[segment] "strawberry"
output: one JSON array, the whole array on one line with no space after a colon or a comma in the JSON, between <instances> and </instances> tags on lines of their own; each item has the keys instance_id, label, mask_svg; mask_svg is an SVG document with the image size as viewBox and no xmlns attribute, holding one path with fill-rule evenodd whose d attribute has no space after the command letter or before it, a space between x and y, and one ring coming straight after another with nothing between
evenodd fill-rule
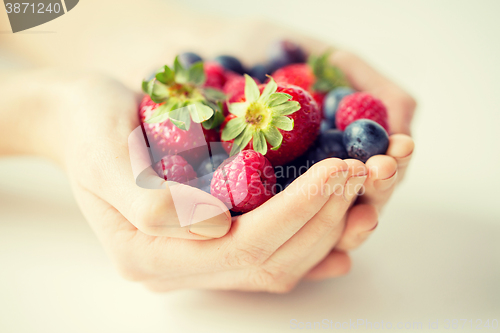
<instances>
[{"instance_id":1,"label":"strawberry","mask_svg":"<svg viewBox=\"0 0 500 333\"><path fill-rule=\"evenodd\" d=\"M218 139L217 133L207 131L218 127L224 119L220 106L216 101L224 100L225 96L221 91L205 86L206 80L203 62L195 62L188 69L184 68L176 57L174 64L174 70L165 65L152 80L143 82L143 89L146 94L140 106L139 111L140 120L144 125L144 130L156 156L161 158L166 155L182 154L190 162L195 164L206 157L206 133L212 137L208 140ZM198 125L191 126L191 122L202 123L203 127Z\"/></svg>"},{"instance_id":2,"label":"strawberry","mask_svg":"<svg viewBox=\"0 0 500 333\"><path fill-rule=\"evenodd\" d=\"M310 92L313 97L321 108L323 103L324 96L331 90L339 86L348 86L347 82L343 76L339 69L329 64L328 61L329 52L327 52L319 57L311 56L309 59L308 63L292 64L281 68L275 71L272 76L278 84L289 84L296 85Z\"/></svg>"},{"instance_id":3,"label":"strawberry","mask_svg":"<svg viewBox=\"0 0 500 333\"><path fill-rule=\"evenodd\" d=\"M337 128L344 131L347 126L353 122L360 119L367 119L375 121L379 124L389 133L389 125L387 109L386 108L382 101L374 97L368 93L357 92L343 98L339 106L335 119Z\"/></svg>"},{"instance_id":4,"label":"strawberry","mask_svg":"<svg viewBox=\"0 0 500 333\"><path fill-rule=\"evenodd\" d=\"M139 109L139 118L144 127L149 143L152 147L156 156L161 157L167 155L181 154L194 165L198 164L202 160L206 157L206 144L210 148L209 142L220 142L220 137L219 132L214 129L208 130L199 126L190 126L190 130L185 130L181 129L168 119L161 123L145 123L161 104L156 103L151 100L150 96L145 95L141 103Z\"/></svg>"},{"instance_id":5,"label":"strawberry","mask_svg":"<svg viewBox=\"0 0 500 333\"><path fill-rule=\"evenodd\" d=\"M207 87L210 87L218 89L222 89L227 79L225 69L219 64L215 62L204 62L204 70L206 77L206 81L204 85Z\"/></svg>"},{"instance_id":6,"label":"strawberry","mask_svg":"<svg viewBox=\"0 0 500 333\"><path fill-rule=\"evenodd\" d=\"M234 142L230 153L233 155L243 149L252 149L266 156L274 166L286 164L301 155L311 146L318 134L321 117L321 113L317 104L308 92L298 86L288 85L278 85L272 77L267 84L258 86L250 76L245 75L246 81L244 98L239 102L228 104L231 115L227 116L225 122L221 127L221 141Z\"/></svg>"},{"instance_id":7,"label":"strawberry","mask_svg":"<svg viewBox=\"0 0 500 333\"><path fill-rule=\"evenodd\" d=\"M238 101L244 95L245 83L246 81L244 76L237 74L233 72L228 72L226 77L227 79L223 87L223 91L229 98L228 102L231 103ZM260 81L254 77L255 82L260 85Z\"/></svg>"}]
</instances>

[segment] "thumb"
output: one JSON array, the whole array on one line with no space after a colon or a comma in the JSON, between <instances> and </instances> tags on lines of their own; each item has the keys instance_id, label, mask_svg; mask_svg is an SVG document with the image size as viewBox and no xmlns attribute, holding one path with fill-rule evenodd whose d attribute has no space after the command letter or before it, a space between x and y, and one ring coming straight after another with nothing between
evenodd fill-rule
<instances>
[{"instance_id":1,"label":"thumb","mask_svg":"<svg viewBox=\"0 0 500 333\"><path fill-rule=\"evenodd\" d=\"M128 148L124 145L116 144L117 140L101 140L98 149L94 145L93 153L99 155L94 158L87 156L87 160L97 161L98 165L92 168L79 178L90 190L113 206L132 224L143 233L154 236L162 236L189 239L207 239L223 237L229 230L231 225L231 216L226 206L218 199L199 189L182 184L166 181L158 176L151 166L148 149L142 131L141 127L137 127L128 137Z\"/></svg>"}]
</instances>

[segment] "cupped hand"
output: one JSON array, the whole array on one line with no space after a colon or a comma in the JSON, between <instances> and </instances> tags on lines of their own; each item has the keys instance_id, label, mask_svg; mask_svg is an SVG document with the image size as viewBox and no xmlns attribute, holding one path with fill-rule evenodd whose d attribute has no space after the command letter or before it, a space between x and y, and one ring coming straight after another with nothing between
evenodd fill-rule
<instances>
[{"instance_id":1,"label":"cupped hand","mask_svg":"<svg viewBox=\"0 0 500 333\"><path fill-rule=\"evenodd\" d=\"M291 289L319 263L333 256L328 254L339 241L344 229L347 211L353 203L366 179L368 170L363 163L356 160L327 159L316 164L287 188L253 211L231 219L226 207L216 198L198 189L184 185L166 186L165 181L151 172L145 173L153 189L138 187L133 175L129 153L128 140L133 130L139 126L137 115L137 96L121 85L105 77L91 75L81 79L75 79L59 92L65 96L58 106L60 137L57 158L67 171L76 198L82 211L120 272L128 279L140 281L153 290L164 291L182 288L230 289L254 291L284 292ZM331 276L343 274L349 269L349 260L345 254L337 254L335 267L328 267L326 275ZM180 228L180 220L197 216L196 209L201 206L211 214L207 219L200 215L189 225ZM179 200L185 203L179 207L173 203Z\"/></svg>"}]
</instances>

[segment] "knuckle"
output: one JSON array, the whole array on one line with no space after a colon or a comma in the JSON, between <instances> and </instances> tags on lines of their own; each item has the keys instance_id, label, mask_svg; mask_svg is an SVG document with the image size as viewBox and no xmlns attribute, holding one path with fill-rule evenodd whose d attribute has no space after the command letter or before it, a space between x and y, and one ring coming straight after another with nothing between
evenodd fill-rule
<instances>
[{"instance_id":1,"label":"knuckle","mask_svg":"<svg viewBox=\"0 0 500 333\"><path fill-rule=\"evenodd\" d=\"M158 197L151 197L150 200L141 200L145 198L138 198L132 205L132 209L135 213L134 224L143 234L154 236L158 236L163 234L167 225L167 219L165 216L165 212L174 211L167 200L162 200ZM155 191L150 193L144 193L147 195L159 195ZM147 201L147 205L143 204Z\"/></svg>"},{"instance_id":2,"label":"knuckle","mask_svg":"<svg viewBox=\"0 0 500 333\"><path fill-rule=\"evenodd\" d=\"M250 282L254 287L255 289L264 291L272 293L286 293L290 291L294 288L297 283L297 281L292 280L290 274L285 271L284 267L280 267L276 266L271 268L260 267L252 273L250 278Z\"/></svg>"},{"instance_id":3,"label":"knuckle","mask_svg":"<svg viewBox=\"0 0 500 333\"><path fill-rule=\"evenodd\" d=\"M231 267L240 267L257 266L263 263L270 255L267 250L262 247L257 245L253 245L243 244L234 249L227 253L224 257L224 265Z\"/></svg>"}]
</instances>

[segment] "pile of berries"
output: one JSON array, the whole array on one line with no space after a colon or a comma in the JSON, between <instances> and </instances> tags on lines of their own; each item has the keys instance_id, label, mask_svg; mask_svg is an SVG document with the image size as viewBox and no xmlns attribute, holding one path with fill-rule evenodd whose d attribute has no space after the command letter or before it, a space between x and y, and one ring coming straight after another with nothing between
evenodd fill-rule
<instances>
[{"instance_id":1,"label":"pile of berries","mask_svg":"<svg viewBox=\"0 0 500 333\"><path fill-rule=\"evenodd\" d=\"M196 186L218 198L234 212L247 212L261 205L298 176L295 171L293 177L276 177L276 168L285 166L305 170L316 162L330 157L358 159L365 162L372 156L385 153L389 144L389 130L387 109L382 102L368 93L358 92L350 88L341 71L328 63L328 53L318 56L310 56L297 44L286 40L277 42L270 47L268 62L248 68L233 56L223 55L206 61L193 52L182 53L176 58L172 67L164 66L149 80L143 82L144 97L139 107L139 117L159 175L166 180Z\"/></svg>"}]
</instances>

